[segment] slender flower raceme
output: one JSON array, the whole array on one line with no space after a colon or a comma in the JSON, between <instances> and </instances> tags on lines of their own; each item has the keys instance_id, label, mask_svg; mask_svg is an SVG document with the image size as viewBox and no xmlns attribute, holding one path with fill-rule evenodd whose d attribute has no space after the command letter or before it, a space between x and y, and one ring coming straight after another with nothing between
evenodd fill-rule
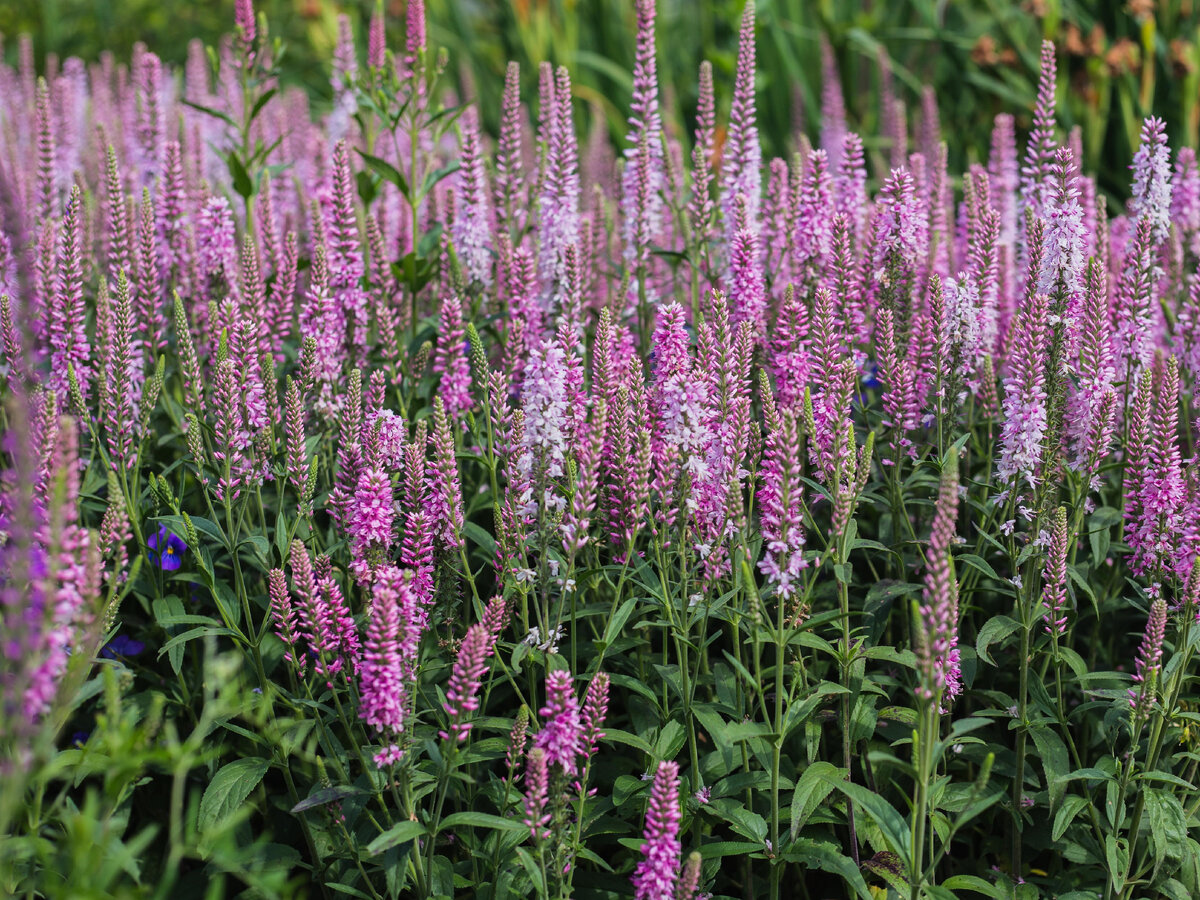
<instances>
[{"instance_id":1,"label":"slender flower raceme","mask_svg":"<svg viewBox=\"0 0 1200 900\"><path fill-rule=\"evenodd\" d=\"M843 157L844 141L847 133L846 112L841 82L832 46L827 37L822 36L821 45L822 78L820 147L825 152L831 169L837 170Z\"/></svg>"},{"instance_id":2,"label":"slender flower raceme","mask_svg":"<svg viewBox=\"0 0 1200 900\"><path fill-rule=\"evenodd\" d=\"M594 675L588 687L581 715L583 734L582 744L584 756L589 760L597 751L599 741L605 737L602 727L607 714L609 699L610 676L601 670Z\"/></svg>"},{"instance_id":3,"label":"slender flower raceme","mask_svg":"<svg viewBox=\"0 0 1200 900\"><path fill-rule=\"evenodd\" d=\"M464 519L461 483L455 452L455 446L448 418L441 397L436 397L434 411L434 431L429 438L434 452L433 481L431 492L435 512L434 521L440 524L438 535L446 548L456 549L461 546Z\"/></svg>"},{"instance_id":4,"label":"slender flower raceme","mask_svg":"<svg viewBox=\"0 0 1200 900\"><path fill-rule=\"evenodd\" d=\"M545 308L554 309L561 299L565 273L565 253L567 245L578 244L580 236L578 152L572 116L570 77L565 67L559 67L554 82L554 102L548 136L547 165L539 199L538 270L541 282Z\"/></svg>"},{"instance_id":5,"label":"slender flower raceme","mask_svg":"<svg viewBox=\"0 0 1200 900\"><path fill-rule=\"evenodd\" d=\"M758 501L761 510L764 553L758 567L775 587L780 602L789 602L800 590L799 578L806 565L803 552L805 542L802 518L801 473L801 454L798 424L794 413L781 409L767 436Z\"/></svg>"},{"instance_id":6,"label":"slender flower raceme","mask_svg":"<svg viewBox=\"0 0 1200 900\"><path fill-rule=\"evenodd\" d=\"M525 779L526 788L524 802L525 817L524 824L530 829L531 835L535 841L546 840L550 833L547 827L551 818L547 808L549 797L549 771L546 751L536 745L527 756Z\"/></svg>"},{"instance_id":7,"label":"slender flower raceme","mask_svg":"<svg viewBox=\"0 0 1200 900\"><path fill-rule=\"evenodd\" d=\"M376 757L376 763L381 766L398 761L400 749L394 742L404 726L408 698L405 661L403 657L404 632L414 624L405 620L406 598L411 596L411 585L401 572L392 566L380 571L372 589L372 602L361 659L358 668L361 701L359 716L392 743L384 747Z\"/></svg>"},{"instance_id":8,"label":"slender flower raceme","mask_svg":"<svg viewBox=\"0 0 1200 900\"><path fill-rule=\"evenodd\" d=\"M958 472L957 459L952 453L942 474L931 534L926 552L927 573L921 602L916 643L919 667L922 677L920 694L926 700L940 703L944 712L961 691L961 681L958 642L958 587L950 552L955 533L958 505Z\"/></svg>"},{"instance_id":9,"label":"slender flower raceme","mask_svg":"<svg viewBox=\"0 0 1200 900\"><path fill-rule=\"evenodd\" d=\"M1067 622L1065 606L1066 599L1067 559L1070 538L1065 507L1060 507L1055 510L1046 563L1043 572L1043 594L1042 603L1044 610L1045 631L1057 640L1064 636Z\"/></svg>"},{"instance_id":10,"label":"slender flower raceme","mask_svg":"<svg viewBox=\"0 0 1200 900\"><path fill-rule=\"evenodd\" d=\"M1055 96L1057 71L1054 45L1051 41L1043 40L1041 50L1041 64L1033 123L1033 130L1030 135L1024 162L1020 172L1022 205L1026 211L1041 215L1047 199L1047 191L1051 182L1051 170L1057 145L1055 134L1056 101Z\"/></svg>"},{"instance_id":11,"label":"slender flower raceme","mask_svg":"<svg viewBox=\"0 0 1200 900\"><path fill-rule=\"evenodd\" d=\"M286 577L282 569L272 569L268 574L269 591L271 615L274 622L275 633L285 648L284 655L286 660L295 667L300 674L304 674L306 663L305 657L298 651L297 644L299 636L297 629L296 616L286 584Z\"/></svg>"},{"instance_id":12,"label":"slender flower raceme","mask_svg":"<svg viewBox=\"0 0 1200 900\"><path fill-rule=\"evenodd\" d=\"M663 154L662 126L658 106L658 84L655 55L655 30L656 0L637 0L637 41L629 124L628 143L622 186L622 207L626 212L623 237L626 259L633 259L638 250L639 241L644 244L657 237L662 227L662 195L666 185Z\"/></svg>"},{"instance_id":13,"label":"slender flower raceme","mask_svg":"<svg viewBox=\"0 0 1200 900\"><path fill-rule=\"evenodd\" d=\"M1041 293L1053 295L1060 289L1065 291L1069 303L1077 303L1082 297L1086 239L1083 212L1079 202L1075 165L1070 148L1058 148L1050 172L1053 188L1047 188L1044 212L1046 220L1045 238L1037 289Z\"/></svg>"},{"instance_id":14,"label":"slender flower raceme","mask_svg":"<svg viewBox=\"0 0 1200 900\"><path fill-rule=\"evenodd\" d=\"M732 245L737 228L745 228L757 233L759 225L759 209L761 197L761 148L756 124L755 75L755 1L749 0L745 6L739 33L739 46L729 128L721 168L721 206L727 245ZM738 197L744 197L746 205L744 222L739 226L735 212Z\"/></svg>"},{"instance_id":15,"label":"slender flower raceme","mask_svg":"<svg viewBox=\"0 0 1200 900\"><path fill-rule=\"evenodd\" d=\"M479 708L480 702L478 694L483 676L487 670L488 660L492 654L494 638L490 630L483 624L477 624L470 627L460 646L446 693L445 710L452 720L450 728L458 742L465 740L473 725L465 719Z\"/></svg>"},{"instance_id":16,"label":"slender flower raceme","mask_svg":"<svg viewBox=\"0 0 1200 900\"><path fill-rule=\"evenodd\" d=\"M50 369L50 388L64 397L68 388L68 367L73 368L81 395L86 403L91 383L90 349L86 326L86 309L83 296L82 249L82 194L76 185L71 192L64 219L58 270L58 279L54 301L49 317L49 343L52 349Z\"/></svg>"},{"instance_id":17,"label":"slender flower raceme","mask_svg":"<svg viewBox=\"0 0 1200 900\"><path fill-rule=\"evenodd\" d=\"M522 154L522 131L520 95L520 69L517 61L508 62L506 70L497 150L495 162L494 203L500 233L507 233L510 238L522 228L524 223L524 172Z\"/></svg>"},{"instance_id":18,"label":"slender flower raceme","mask_svg":"<svg viewBox=\"0 0 1200 900\"><path fill-rule=\"evenodd\" d=\"M1142 144L1135 153L1131 167L1134 173L1130 209L1136 218L1150 220L1152 238L1156 244L1166 240L1171 224L1172 198L1171 165L1165 125L1161 119L1150 117L1144 121L1141 133Z\"/></svg>"},{"instance_id":19,"label":"slender flower raceme","mask_svg":"<svg viewBox=\"0 0 1200 900\"><path fill-rule=\"evenodd\" d=\"M549 673L546 682L547 703L538 713L545 721L534 741L534 748L544 751L546 766L558 766L564 773L576 775L579 758L588 750L590 735L586 735L570 673L562 669Z\"/></svg>"},{"instance_id":20,"label":"slender flower raceme","mask_svg":"<svg viewBox=\"0 0 1200 900\"><path fill-rule=\"evenodd\" d=\"M366 579L371 568L379 563L389 550L393 541L395 508L392 483L388 475L379 469L367 469L360 474L350 517L349 532L352 542L353 563L356 576Z\"/></svg>"},{"instance_id":21,"label":"slender flower raceme","mask_svg":"<svg viewBox=\"0 0 1200 900\"><path fill-rule=\"evenodd\" d=\"M675 891L681 868L681 859L679 791L680 783L678 764L672 761L661 761L655 773L646 815L644 832L645 840L641 849L644 859L638 864L632 879L635 889L634 900L675 900Z\"/></svg>"},{"instance_id":22,"label":"slender flower raceme","mask_svg":"<svg viewBox=\"0 0 1200 900\"><path fill-rule=\"evenodd\" d=\"M486 289L492 282L492 255L491 251L492 215L477 114L473 107L467 110L462 120L462 154L459 184L459 204L456 210L453 229L455 248L463 265L468 280L480 282Z\"/></svg>"},{"instance_id":23,"label":"slender flower raceme","mask_svg":"<svg viewBox=\"0 0 1200 900\"><path fill-rule=\"evenodd\" d=\"M1131 729L1136 734L1149 716L1151 708L1156 699L1162 662L1162 656L1168 610L1166 602L1162 597L1156 597L1152 602L1142 642L1135 663L1134 683L1138 686L1129 690L1131 713Z\"/></svg>"},{"instance_id":24,"label":"slender flower raceme","mask_svg":"<svg viewBox=\"0 0 1200 900\"><path fill-rule=\"evenodd\" d=\"M470 369L464 348L465 342L461 303L457 296L450 295L443 300L441 314L441 328L433 358L433 372L441 376L439 394L451 419L458 420L472 405L470 393L471 378Z\"/></svg>"}]
</instances>

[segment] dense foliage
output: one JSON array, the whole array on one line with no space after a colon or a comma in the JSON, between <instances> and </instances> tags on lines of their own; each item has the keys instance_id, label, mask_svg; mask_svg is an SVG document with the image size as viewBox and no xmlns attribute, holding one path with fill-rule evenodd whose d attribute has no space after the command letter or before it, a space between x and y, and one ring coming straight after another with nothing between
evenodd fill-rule
<instances>
[{"instance_id":1,"label":"dense foliage","mask_svg":"<svg viewBox=\"0 0 1200 900\"><path fill-rule=\"evenodd\" d=\"M404 49L392 52L376 15L362 56L343 28L328 113L278 82L280 51L247 0L238 0L235 34L177 75L142 47L127 68L69 60L46 80L29 65L0 69L0 343L3 347L4 473L0 486L0 885L9 896L610 897L1194 897L1200 890L1194 653L1200 636L1200 482L1191 433L1200 360L1200 174L1191 148L1170 149L1162 120L1142 123L1126 209L1111 209L1057 121L1055 47L1043 44L1033 132L1020 150L1012 115L996 116L988 160L953 178L932 104L910 144L902 105L887 103L877 191L832 65L822 89L820 144L765 163L757 129L755 4L742 14L729 112L718 126L713 67L701 64L694 130L685 139L660 108L654 0L638 0L632 107L620 160L602 132L580 141L570 71L542 65L535 104L521 103L519 66L509 66L493 148L472 105L448 105L444 54L428 44L421 0L406 6Z\"/></svg>"}]
</instances>

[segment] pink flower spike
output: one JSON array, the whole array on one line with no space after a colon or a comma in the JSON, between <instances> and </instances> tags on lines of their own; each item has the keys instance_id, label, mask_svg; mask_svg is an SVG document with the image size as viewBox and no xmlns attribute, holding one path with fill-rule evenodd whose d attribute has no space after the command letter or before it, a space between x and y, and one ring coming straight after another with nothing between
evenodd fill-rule
<instances>
[{"instance_id":1,"label":"pink flower spike","mask_svg":"<svg viewBox=\"0 0 1200 900\"><path fill-rule=\"evenodd\" d=\"M584 732L577 699L574 694L572 677L569 672L558 670L549 674L546 681L547 705L538 712L546 721L534 742L534 747L544 751L547 766L557 765L565 773L572 775L577 774L577 760L584 751Z\"/></svg>"},{"instance_id":2,"label":"pink flower spike","mask_svg":"<svg viewBox=\"0 0 1200 900\"><path fill-rule=\"evenodd\" d=\"M450 730L459 742L465 740L472 727L472 723L464 720L479 708L480 700L478 695L482 678L486 671L493 649L493 636L485 625L477 624L470 627L459 648L447 689L444 709L451 718ZM449 737L448 733L443 732L442 737Z\"/></svg>"},{"instance_id":3,"label":"pink flower spike","mask_svg":"<svg viewBox=\"0 0 1200 900\"><path fill-rule=\"evenodd\" d=\"M673 900L681 866L680 817L679 793L680 783L678 764L672 761L662 761L656 770L646 815L644 831L645 841L641 850L645 859L639 862L632 880L635 888L634 900Z\"/></svg>"}]
</instances>

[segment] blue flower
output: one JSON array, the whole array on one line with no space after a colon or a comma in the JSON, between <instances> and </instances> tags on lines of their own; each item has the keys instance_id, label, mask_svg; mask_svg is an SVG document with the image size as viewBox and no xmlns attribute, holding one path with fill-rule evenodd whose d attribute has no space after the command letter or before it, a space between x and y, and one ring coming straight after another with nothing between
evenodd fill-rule
<instances>
[{"instance_id":1,"label":"blue flower","mask_svg":"<svg viewBox=\"0 0 1200 900\"><path fill-rule=\"evenodd\" d=\"M147 543L150 551L149 555L150 561L165 571L176 571L181 567L183 554L188 550L186 543L178 536L168 531L167 526L160 526L159 531L148 539Z\"/></svg>"},{"instance_id":2,"label":"blue flower","mask_svg":"<svg viewBox=\"0 0 1200 900\"><path fill-rule=\"evenodd\" d=\"M864 388L871 389L879 387L880 383L878 379L878 364L872 361L867 363L861 382Z\"/></svg>"},{"instance_id":3,"label":"blue flower","mask_svg":"<svg viewBox=\"0 0 1200 900\"><path fill-rule=\"evenodd\" d=\"M80 730L73 733L70 740L70 746L82 748L87 743L90 738L90 732Z\"/></svg>"},{"instance_id":4,"label":"blue flower","mask_svg":"<svg viewBox=\"0 0 1200 900\"><path fill-rule=\"evenodd\" d=\"M129 657L138 655L144 651L145 647L144 643L119 633L101 650L100 656L109 659L116 659L120 657Z\"/></svg>"}]
</instances>

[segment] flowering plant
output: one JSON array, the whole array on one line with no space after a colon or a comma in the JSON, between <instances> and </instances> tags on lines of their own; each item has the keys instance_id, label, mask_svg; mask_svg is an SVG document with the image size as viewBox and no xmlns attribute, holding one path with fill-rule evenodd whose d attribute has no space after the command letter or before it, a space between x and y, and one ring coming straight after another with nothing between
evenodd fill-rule
<instances>
[{"instance_id":1,"label":"flowering plant","mask_svg":"<svg viewBox=\"0 0 1200 900\"><path fill-rule=\"evenodd\" d=\"M818 144L764 165L757 128L754 2L741 20L727 129L719 147L713 67L702 63L694 134L659 99L655 2L639 0L630 123L621 161L601 137L580 146L570 70L543 64L531 107L511 65L494 147L471 104L450 103L445 56L429 46L422 0L406 4L404 49L389 50L382 9L372 17L364 59L343 19L327 112L276 80L279 52L248 0L238 0L234 34L207 57L197 47L180 79L140 46L128 71L70 61L37 79L30 63L0 71L5 213L0 229L0 322L5 396L1 529L0 885L11 895L96 890L148 896L238 888L261 896L566 897L826 896L1183 898L1200 892L1194 655L1200 602L1200 486L1190 433L1200 353L1200 172L1188 147L1172 152L1161 121L1145 120L1126 209L1110 209L1057 120L1055 47L1044 45L1033 132L1021 153L1011 115L998 116L989 162L952 176L931 97L914 136L888 87L884 159L846 121L836 69L827 69ZM31 120L37 141L13 138Z\"/></svg>"}]
</instances>

